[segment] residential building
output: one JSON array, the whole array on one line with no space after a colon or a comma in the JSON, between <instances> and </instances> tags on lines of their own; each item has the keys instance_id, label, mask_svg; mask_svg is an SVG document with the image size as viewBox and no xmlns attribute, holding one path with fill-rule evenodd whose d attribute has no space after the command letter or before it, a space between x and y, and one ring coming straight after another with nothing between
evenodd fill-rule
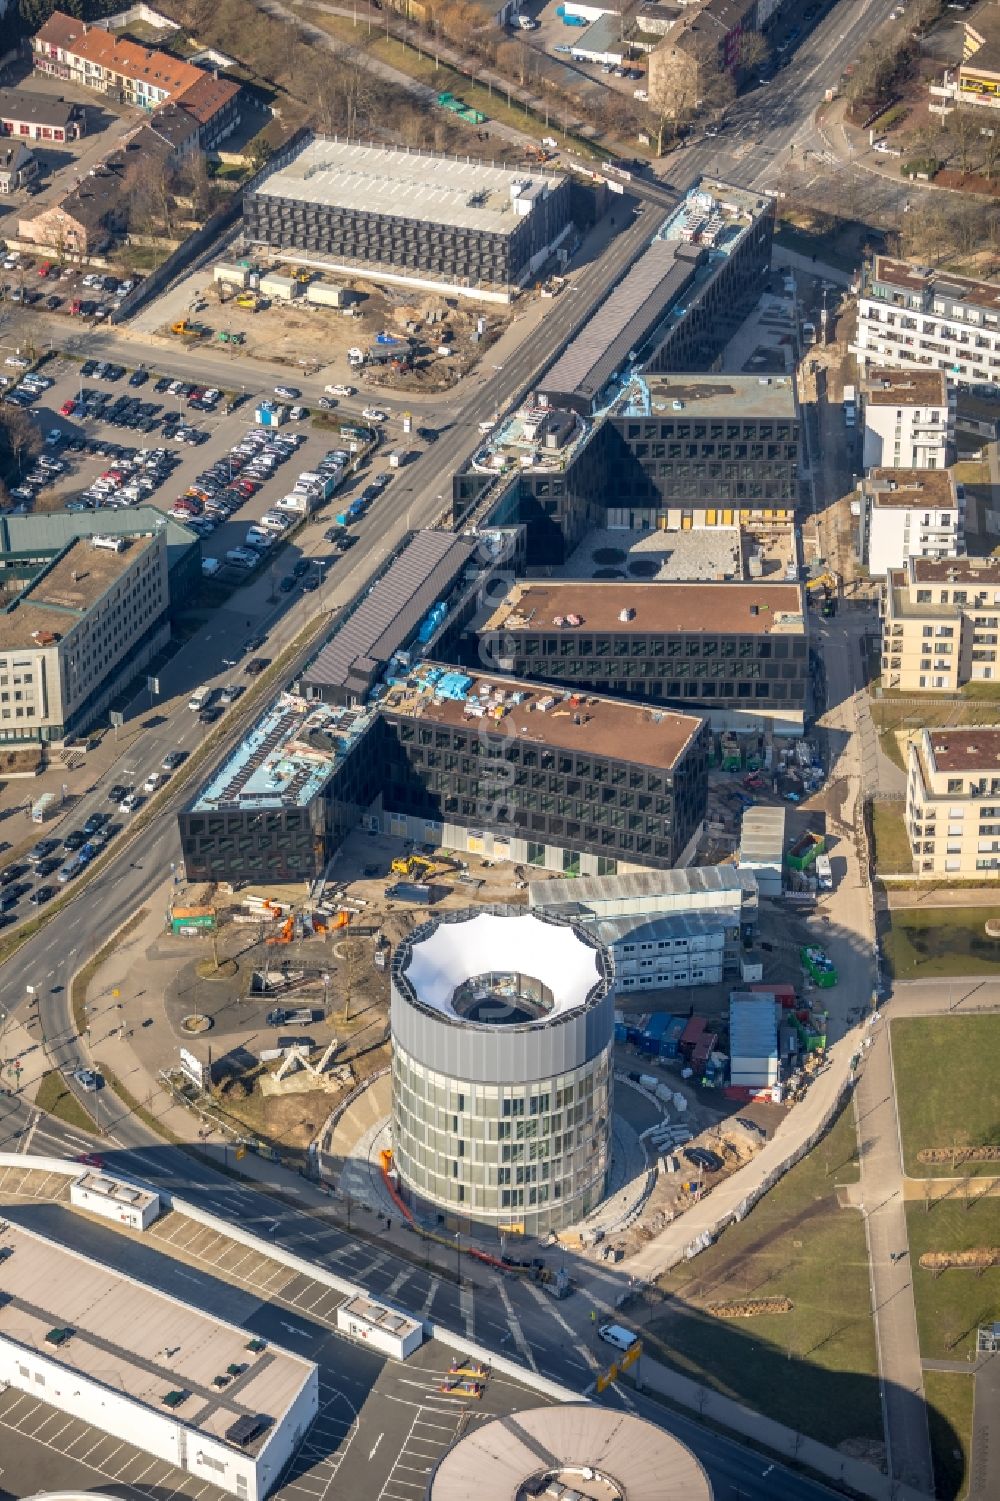
<instances>
[{"instance_id":1,"label":"residential building","mask_svg":"<svg viewBox=\"0 0 1000 1501\"><path fill-rule=\"evenodd\" d=\"M570 183L564 175L536 168L513 170L476 161L309 135L245 196L244 225L248 239L282 252L282 258L298 264L327 267L365 267L365 274L400 281L429 279L424 285L445 284L457 290L483 288L508 290L528 279L570 230Z\"/></svg>"},{"instance_id":2,"label":"residential building","mask_svg":"<svg viewBox=\"0 0 1000 1501\"><path fill-rule=\"evenodd\" d=\"M127 227L127 206L121 190L121 180L112 163L105 163L103 168L84 178L69 192L18 221L18 238L61 257L82 257L99 253L114 243Z\"/></svg>"},{"instance_id":3,"label":"residential building","mask_svg":"<svg viewBox=\"0 0 1000 1501\"><path fill-rule=\"evenodd\" d=\"M917 874L959 878L981 876L983 872L1000 869L1000 726L976 727L966 729L922 730L909 744L906 798L906 826L912 853L914 870Z\"/></svg>"},{"instance_id":4,"label":"residential building","mask_svg":"<svg viewBox=\"0 0 1000 1501\"><path fill-rule=\"evenodd\" d=\"M863 464L865 469L880 468L943 469L953 460L956 416L956 393L943 371L871 367L862 383L863 427Z\"/></svg>"},{"instance_id":5,"label":"residential building","mask_svg":"<svg viewBox=\"0 0 1000 1501\"><path fill-rule=\"evenodd\" d=\"M801 733L809 689L808 633L802 587L793 583L746 583L690 584L549 580L516 583L476 632L475 659L514 677L559 682L575 691L606 693L708 713L715 727L739 727L743 716L769 724L779 733Z\"/></svg>"},{"instance_id":6,"label":"residential building","mask_svg":"<svg viewBox=\"0 0 1000 1501\"><path fill-rule=\"evenodd\" d=\"M889 571L882 595L882 677L885 687L903 692L956 692L968 682L1000 680L998 641L1000 634L1000 559L963 557L941 560L910 557L903 568Z\"/></svg>"},{"instance_id":7,"label":"residential building","mask_svg":"<svg viewBox=\"0 0 1000 1501\"><path fill-rule=\"evenodd\" d=\"M862 365L927 368L944 371L950 379L962 385L1000 384L1000 286L877 255L863 270L859 292L855 341L850 347Z\"/></svg>"},{"instance_id":8,"label":"residential building","mask_svg":"<svg viewBox=\"0 0 1000 1501\"><path fill-rule=\"evenodd\" d=\"M731 97L731 78L740 68L744 38L756 30L758 0L704 0L703 4L687 7L667 31L661 44L649 56L649 95L654 107L679 121L692 116L699 105L720 107Z\"/></svg>"},{"instance_id":9,"label":"residential building","mask_svg":"<svg viewBox=\"0 0 1000 1501\"><path fill-rule=\"evenodd\" d=\"M957 108L997 109L1000 105L1000 4L987 4L979 7L964 19L963 56L958 66L946 68L940 80L930 84L929 111L945 117Z\"/></svg>"},{"instance_id":10,"label":"residential building","mask_svg":"<svg viewBox=\"0 0 1000 1501\"><path fill-rule=\"evenodd\" d=\"M234 130L239 121L239 86L165 52L150 49L55 10L31 40L35 71L64 79L109 95L122 103L151 111L167 102L184 105L190 97L204 146L215 145Z\"/></svg>"},{"instance_id":11,"label":"residential building","mask_svg":"<svg viewBox=\"0 0 1000 1501\"><path fill-rule=\"evenodd\" d=\"M86 112L80 105L46 94L16 88L0 90L0 127L5 134L31 140L58 143L77 139L84 134L86 127Z\"/></svg>"},{"instance_id":12,"label":"residential building","mask_svg":"<svg viewBox=\"0 0 1000 1501\"><path fill-rule=\"evenodd\" d=\"M537 395L548 403L589 415L605 407L627 372L641 368L657 372L710 369L761 290L762 280L769 270L775 210L775 198L705 176L694 183L656 231L650 243L609 294L604 304L537 383Z\"/></svg>"},{"instance_id":13,"label":"residential building","mask_svg":"<svg viewBox=\"0 0 1000 1501\"><path fill-rule=\"evenodd\" d=\"M21 140L9 145L0 142L0 194L9 194L17 191L24 187L38 174L39 164L32 151Z\"/></svg>"},{"instance_id":14,"label":"residential building","mask_svg":"<svg viewBox=\"0 0 1000 1501\"><path fill-rule=\"evenodd\" d=\"M964 546L964 492L955 480L953 471L903 468L875 468L862 481L860 507L860 554L874 577L884 577L889 570L902 567L909 558L955 558Z\"/></svg>"},{"instance_id":15,"label":"residential building","mask_svg":"<svg viewBox=\"0 0 1000 1501\"><path fill-rule=\"evenodd\" d=\"M159 528L153 532L73 538L0 609L0 742L56 742L89 726L170 640L166 539Z\"/></svg>"}]
</instances>

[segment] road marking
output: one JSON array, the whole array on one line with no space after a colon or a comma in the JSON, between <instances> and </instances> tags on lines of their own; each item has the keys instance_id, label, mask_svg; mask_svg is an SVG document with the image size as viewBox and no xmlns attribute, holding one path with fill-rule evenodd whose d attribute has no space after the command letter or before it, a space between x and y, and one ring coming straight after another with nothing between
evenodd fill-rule
<instances>
[{"instance_id":1,"label":"road marking","mask_svg":"<svg viewBox=\"0 0 1000 1501\"><path fill-rule=\"evenodd\" d=\"M288 1323L282 1320L280 1322L282 1327L289 1331L290 1334L304 1338L310 1338L310 1331L304 1330L294 1325Z\"/></svg>"},{"instance_id":2,"label":"road marking","mask_svg":"<svg viewBox=\"0 0 1000 1501\"><path fill-rule=\"evenodd\" d=\"M35 1109L28 1130L24 1138L20 1149L22 1153L28 1153L30 1149L33 1138L41 1116L41 1112Z\"/></svg>"},{"instance_id":3,"label":"road marking","mask_svg":"<svg viewBox=\"0 0 1000 1501\"><path fill-rule=\"evenodd\" d=\"M383 1438L384 1434L380 1433L368 1456L369 1463L373 1458Z\"/></svg>"},{"instance_id":4,"label":"road marking","mask_svg":"<svg viewBox=\"0 0 1000 1501\"><path fill-rule=\"evenodd\" d=\"M525 1337L519 1320L515 1312L506 1287L500 1277L493 1278L505 1310L510 1330L513 1336L515 1345L532 1370L537 1374L538 1368L532 1351Z\"/></svg>"}]
</instances>

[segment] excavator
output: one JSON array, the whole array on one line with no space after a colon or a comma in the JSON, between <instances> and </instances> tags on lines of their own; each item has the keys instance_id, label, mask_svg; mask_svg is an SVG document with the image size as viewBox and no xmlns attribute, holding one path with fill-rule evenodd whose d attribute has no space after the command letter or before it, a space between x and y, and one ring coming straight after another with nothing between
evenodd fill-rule
<instances>
[{"instance_id":1,"label":"excavator","mask_svg":"<svg viewBox=\"0 0 1000 1501\"><path fill-rule=\"evenodd\" d=\"M425 857L413 854L403 857L399 857L393 860L391 866L392 873L406 878L427 878L435 871L435 863Z\"/></svg>"}]
</instances>

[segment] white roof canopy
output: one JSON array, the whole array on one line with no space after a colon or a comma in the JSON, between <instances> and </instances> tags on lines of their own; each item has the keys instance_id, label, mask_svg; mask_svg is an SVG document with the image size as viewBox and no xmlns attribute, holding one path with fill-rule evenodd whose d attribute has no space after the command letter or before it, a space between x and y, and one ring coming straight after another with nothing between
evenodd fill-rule
<instances>
[{"instance_id":1,"label":"white roof canopy","mask_svg":"<svg viewBox=\"0 0 1000 1501\"><path fill-rule=\"evenodd\" d=\"M553 1007L544 1021L583 1005L602 976L597 951L581 939L572 927L553 924L531 914L503 916L483 911L462 922L440 922L429 936L414 943L405 974L419 1001L443 1013L462 1020L451 1004L455 989L468 979L491 972L518 972L540 981L553 995Z\"/></svg>"}]
</instances>

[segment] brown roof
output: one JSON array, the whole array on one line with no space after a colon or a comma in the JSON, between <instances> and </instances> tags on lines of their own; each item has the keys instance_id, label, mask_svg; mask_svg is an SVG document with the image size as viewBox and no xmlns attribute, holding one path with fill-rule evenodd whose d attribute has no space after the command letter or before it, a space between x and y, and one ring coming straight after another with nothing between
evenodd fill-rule
<instances>
[{"instance_id":1,"label":"brown roof","mask_svg":"<svg viewBox=\"0 0 1000 1501\"><path fill-rule=\"evenodd\" d=\"M961 557L949 559L936 559L920 557L914 557L909 560L914 583L944 583L951 582L1000 586L1000 558L977 558Z\"/></svg>"},{"instance_id":2,"label":"brown roof","mask_svg":"<svg viewBox=\"0 0 1000 1501\"><path fill-rule=\"evenodd\" d=\"M948 397L947 380L944 371L924 371L876 367L869 371L864 387L865 401L872 406L915 405L926 406L947 405Z\"/></svg>"},{"instance_id":3,"label":"brown roof","mask_svg":"<svg viewBox=\"0 0 1000 1501\"><path fill-rule=\"evenodd\" d=\"M922 505L949 508L956 508L958 503L954 477L949 469L934 470L903 468L877 468L870 470L865 481L865 488L877 505L884 507L916 507Z\"/></svg>"},{"instance_id":4,"label":"brown roof","mask_svg":"<svg viewBox=\"0 0 1000 1501\"><path fill-rule=\"evenodd\" d=\"M937 291L955 300L962 300L981 307L1000 308L1000 287L983 281L959 276L878 255L875 260L875 279L918 292Z\"/></svg>"},{"instance_id":5,"label":"brown roof","mask_svg":"<svg viewBox=\"0 0 1000 1501\"><path fill-rule=\"evenodd\" d=\"M669 770L675 767L704 723L700 717L667 710L644 708L629 702L587 694L571 694L562 688L536 683L529 684L503 675L474 679L464 699L436 699L411 681L390 690L380 703L388 715L419 719L421 723L464 727L478 733L506 736L542 745L600 755ZM500 716L469 714L471 706L490 701L499 705ZM543 711L539 706L548 699L549 707Z\"/></svg>"},{"instance_id":6,"label":"brown roof","mask_svg":"<svg viewBox=\"0 0 1000 1501\"><path fill-rule=\"evenodd\" d=\"M176 96L174 102L178 103L201 125L206 125L240 92L239 85L227 79L199 70L201 76L182 93Z\"/></svg>"},{"instance_id":7,"label":"brown roof","mask_svg":"<svg viewBox=\"0 0 1000 1501\"><path fill-rule=\"evenodd\" d=\"M1000 727L978 728L972 729L928 732L934 764L936 772L995 770L1000 766Z\"/></svg>"},{"instance_id":8,"label":"brown roof","mask_svg":"<svg viewBox=\"0 0 1000 1501\"><path fill-rule=\"evenodd\" d=\"M514 633L580 629L617 634L656 632L675 634L705 632L720 634L764 635L783 626L789 616L800 631L804 629L803 589L796 583L631 583L574 581L519 582L482 628ZM569 615L580 617L579 628L565 622ZM622 610L633 612L627 622L620 619ZM564 624L555 626L557 616Z\"/></svg>"},{"instance_id":9,"label":"brown roof","mask_svg":"<svg viewBox=\"0 0 1000 1501\"><path fill-rule=\"evenodd\" d=\"M34 40L51 47L66 50L87 30L86 23L59 11L54 11L35 35Z\"/></svg>"}]
</instances>

